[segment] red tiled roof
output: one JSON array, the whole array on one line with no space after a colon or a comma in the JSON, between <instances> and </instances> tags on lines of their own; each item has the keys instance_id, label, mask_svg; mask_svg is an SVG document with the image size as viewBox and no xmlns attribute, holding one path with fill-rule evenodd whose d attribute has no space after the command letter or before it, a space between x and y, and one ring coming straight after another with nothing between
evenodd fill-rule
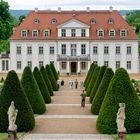
<instances>
[{"instance_id":1,"label":"red tiled roof","mask_svg":"<svg viewBox=\"0 0 140 140\"><path fill-rule=\"evenodd\" d=\"M104 38L105 40L110 39L109 34L108 36L109 29L115 29L115 35L116 33L114 40L118 40L123 38L120 37L120 30L122 29L126 29L127 31L127 37L122 39L134 40L137 39L135 32L132 28L132 27L128 25L128 24L119 13L119 12L115 10L111 12L112 11L106 10L99 10L93 11L93 10L89 12L85 11L63 11L59 12L55 11L51 11L47 10L49 11L42 11L34 12L36 11L31 11L25 19L16 30L10 39L13 40L41 40L54 39L58 39L57 34L57 26L62 24L66 22L71 19L75 19L80 21L89 26L90 26L90 35L88 39L92 39L95 40L100 38L97 35L97 30L100 28L104 29ZM43 36L43 32L46 28L51 30L51 32L50 37L47 38ZM38 29L39 31L39 37L37 38L33 38L32 35L32 30L34 29ZM28 31L28 37L26 38L22 38L21 35L21 30L24 30L22 29L27 29ZM90 23L91 18L96 20L96 24L92 25ZM57 20L57 24L53 25L51 22L52 19L56 19ZM113 19L113 24L108 24L108 19L111 18ZM39 19L39 24L35 24L34 22L34 19ZM70 39L66 37L65 37L65 39Z\"/></svg>"}]
</instances>

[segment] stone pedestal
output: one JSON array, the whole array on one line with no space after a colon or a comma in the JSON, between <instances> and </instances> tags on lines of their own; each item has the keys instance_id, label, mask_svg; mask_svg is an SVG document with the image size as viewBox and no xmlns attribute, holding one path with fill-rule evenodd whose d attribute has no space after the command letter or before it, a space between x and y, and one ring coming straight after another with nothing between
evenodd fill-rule
<instances>
[{"instance_id":1,"label":"stone pedestal","mask_svg":"<svg viewBox=\"0 0 140 140\"><path fill-rule=\"evenodd\" d=\"M17 140L17 131L14 131L8 130L8 140Z\"/></svg>"},{"instance_id":2,"label":"stone pedestal","mask_svg":"<svg viewBox=\"0 0 140 140\"><path fill-rule=\"evenodd\" d=\"M128 133L124 132L118 132L117 140L126 140L126 134Z\"/></svg>"}]
</instances>

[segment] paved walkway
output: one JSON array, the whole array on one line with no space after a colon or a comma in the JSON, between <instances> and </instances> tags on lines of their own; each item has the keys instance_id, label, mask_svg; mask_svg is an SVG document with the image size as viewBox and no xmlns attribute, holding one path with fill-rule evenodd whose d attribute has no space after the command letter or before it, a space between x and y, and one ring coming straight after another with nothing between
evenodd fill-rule
<instances>
[{"instance_id":1,"label":"paved walkway","mask_svg":"<svg viewBox=\"0 0 140 140\"><path fill-rule=\"evenodd\" d=\"M68 85L68 80L76 78L74 77L69 77L69 79L64 79L65 81L65 86L61 87L59 91L54 93L54 97L52 97L52 104L46 105L47 109L46 113L43 114L36 117L36 125L33 131L28 135L23 138L23 140L46 140L44 139L51 140L111 140L112 138L111 136L107 135L101 135L96 129L96 122L97 116L91 114L90 109L91 105L89 104L89 100L90 99L86 98L86 104L85 108L81 108L80 103L81 99L80 95L82 91L82 90L81 86L76 89L71 89ZM80 80L82 79L77 79Z\"/></svg>"}]
</instances>

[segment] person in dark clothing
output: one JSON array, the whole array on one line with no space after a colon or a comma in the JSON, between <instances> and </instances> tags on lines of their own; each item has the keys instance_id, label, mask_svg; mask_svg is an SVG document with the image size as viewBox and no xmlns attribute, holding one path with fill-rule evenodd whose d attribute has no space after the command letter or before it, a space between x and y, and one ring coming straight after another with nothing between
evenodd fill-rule
<instances>
[{"instance_id":1,"label":"person in dark clothing","mask_svg":"<svg viewBox=\"0 0 140 140\"><path fill-rule=\"evenodd\" d=\"M85 104L86 94L84 89L83 92L81 94L81 107L85 107Z\"/></svg>"},{"instance_id":2,"label":"person in dark clothing","mask_svg":"<svg viewBox=\"0 0 140 140\"><path fill-rule=\"evenodd\" d=\"M64 84L64 80L61 81L61 86L65 85Z\"/></svg>"},{"instance_id":3,"label":"person in dark clothing","mask_svg":"<svg viewBox=\"0 0 140 140\"><path fill-rule=\"evenodd\" d=\"M79 87L78 86L78 82L76 78L75 83L75 88Z\"/></svg>"}]
</instances>

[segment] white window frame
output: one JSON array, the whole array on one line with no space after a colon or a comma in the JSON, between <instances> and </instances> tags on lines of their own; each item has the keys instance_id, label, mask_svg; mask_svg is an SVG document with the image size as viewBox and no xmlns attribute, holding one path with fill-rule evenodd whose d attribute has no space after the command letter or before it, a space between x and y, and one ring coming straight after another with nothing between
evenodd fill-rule
<instances>
[{"instance_id":1,"label":"white window frame","mask_svg":"<svg viewBox=\"0 0 140 140\"><path fill-rule=\"evenodd\" d=\"M93 54L96 55L98 54L98 46L95 46L94 44L93 49Z\"/></svg>"},{"instance_id":2,"label":"white window frame","mask_svg":"<svg viewBox=\"0 0 140 140\"><path fill-rule=\"evenodd\" d=\"M44 53L44 47L43 46L39 46L39 55L43 55Z\"/></svg>"},{"instance_id":3,"label":"white window frame","mask_svg":"<svg viewBox=\"0 0 140 140\"><path fill-rule=\"evenodd\" d=\"M22 66L22 62L21 61L17 61L17 70L21 70Z\"/></svg>"},{"instance_id":4,"label":"white window frame","mask_svg":"<svg viewBox=\"0 0 140 140\"><path fill-rule=\"evenodd\" d=\"M121 29L120 32L120 36L122 37L126 37L127 35L127 30L125 29Z\"/></svg>"},{"instance_id":5,"label":"white window frame","mask_svg":"<svg viewBox=\"0 0 140 140\"><path fill-rule=\"evenodd\" d=\"M115 37L115 30L114 29L110 29L109 32L109 36L111 37Z\"/></svg>"},{"instance_id":6,"label":"white window frame","mask_svg":"<svg viewBox=\"0 0 140 140\"><path fill-rule=\"evenodd\" d=\"M28 65L31 69L32 67L32 61L27 61L27 67Z\"/></svg>"},{"instance_id":7,"label":"white window frame","mask_svg":"<svg viewBox=\"0 0 140 140\"><path fill-rule=\"evenodd\" d=\"M132 46L127 46L127 50L126 51L127 55L131 55L132 53Z\"/></svg>"},{"instance_id":8,"label":"white window frame","mask_svg":"<svg viewBox=\"0 0 140 140\"><path fill-rule=\"evenodd\" d=\"M81 29L81 37L86 37L86 29Z\"/></svg>"},{"instance_id":9,"label":"white window frame","mask_svg":"<svg viewBox=\"0 0 140 140\"><path fill-rule=\"evenodd\" d=\"M81 62L81 70L86 70L86 62Z\"/></svg>"},{"instance_id":10,"label":"white window frame","mask_svg":"<svg viewBox=\"0 0 140 140\"><path fill-rule=\"evenodd\" d=\"M44 32L44 37L46 37L46 38L50 36L50 30L49 29L45 29Z\"/></svg>"},{"instance_id":11,"label":"white window frame","mask_svg":"<svg viewBox=\"0 0 140 140\"><path fill-rule=\"evenodd\" d=\"M120 61L116 61L116 69L120 68L121 64L121 62Z\"/></svg>"},{"instance_id":12,"label":"white window frame","mask_svg":"<svg viewBox=\"0 0 140 140\"><path fill-rule=\"evenodd\" d=\"M103 29L99 29L97 33L98 33L98 37L102 37L100 38L104 37L104 30Z\"/></svg>"},{"instance_id":13,"label":"white window frame","mask_svg":"<svg viewBox=\"0 0 140 140\"><path fill-rule=\"evenodd\" d=\"M61 53L62 55L66 55L66 44L61 44Z\"/></svg>"},{"instance_id":14,"label":"white window frame","mask_svg":"<svg viewBox=\"0 0 140 140\"><path fill-rule=\"evenodd\" d=\"M109 61L104 61L104 66L108 66L107 67L109 66Z\"/></svg>"},{"instance_id":15,"label":"white window frame","mask_svg":"<svg viewBox=\"0 0 140 140\"><path fill-rule=\"evenodd\" d=\"M49 50L50 49L49 53L50 51L50 55L54 55L55 52L54 47L55 46L50 46Z\"/></svg>"},{"instance_id":16,"label":"white window frame","mask_svg":"<svg viewBox=\"0 0 140 140\"><path fill-rule=\"evenodd\" d=\"M27 38L28 36L28 30L27 29L23 29L21 32L21 37L23 38Z\"/></svg>"},{"instance_id":17,"label":"white window frame","mask_svg":"<svg viewBox=\"0 0 140 140\"><path fill-rule=\"evenodd\" d=\"M86 55L86 44L81 44L81 55Z\"/></svg>"},{"instance_id":18,"label":"white window frame","mask_svg":"<svg viewBox=\"0 0 140 140\"><path fill-rule=\"evenodd\" d=\"M105 45L104 48L104 55L109 55L109 46Z\"/></svg>"},{"instance_id":19,"label":"white window frame","mask_svg":"<svg viewBox=\"0 0 140 140\"><path fill-rule=\"evenodd\" d=\"M71 29L71 37L76 37L76 29Z\"/></svg>"},{"instance_id":20,"label":"white window frame","mask_svg":"<svg viewBox=\"0 0 140 140\"><path fill-rule=\"evenodd\" d=\"M16 49L16 53L17 55L21 55L21 46L17 46Z\"/></svg>"},{"instance_id":21,"label":"white window frame","mask_svg":"<svg viewBox=\"0 0 140 140\"><path fill-rule=\"evenodd\" d=\"M66 37L66 29L61 29L61 37Z\"/></svg>"},{"instance_id":22,"label":"white window frame","mask_svg":"<svg viewBox=\"0 0 140 140\"><path fill-rule=\"evenodd\" d=\"M44 62L43 61L39 61L39 68L41 68L44 64Z\"/></svg>"},{"instance_id":23,"label":"white window frame","mask_svg":"<svg viewBox=\"0 0 140 140\"><path fill-rule=\"evenodd\" d=\"M27 55L31 55L32 53L32 46L27 46Z\"/></svg>"},{"instance_id":24,"label":"white window frame","mask_svg":"<svg viewBox=\"0 0 140 140\"><path fill-rule=\"evenodd\" d=\"M120 55L121 53L121 48L118 44L116 47L116 55Z\"/></svg>"},{"instance_id":25,"label":"white window frame","mask_svg":"<svg viewBox=\"0 0 140 140\"><path fill-rule=\"evenodd\" d=\"M131 70L132 66L132 62L131 61L127 61L126 64L127 69L130 70Z\"/></svg>"},{"instance_id":26,"label":"white window frame","mask_svg":"<svg viewBox=\"0 0 140 140\"><path fill-rule=\"evenodd\" d=\"M35 28L32 32L32 36L33 38L37 38L39 34L39 31L36 29Z\"/></svg>"},{"instance_id":27,"label":"white window frame","mask_svg":"<svg viewBox=\"0 0 140 140\"><path fill-rule=\"evenodd\" d=\"M62 62L62 66L61 64L62 67L62 70L66 70L66 62Z\"/></svg>"}]
</instances>

